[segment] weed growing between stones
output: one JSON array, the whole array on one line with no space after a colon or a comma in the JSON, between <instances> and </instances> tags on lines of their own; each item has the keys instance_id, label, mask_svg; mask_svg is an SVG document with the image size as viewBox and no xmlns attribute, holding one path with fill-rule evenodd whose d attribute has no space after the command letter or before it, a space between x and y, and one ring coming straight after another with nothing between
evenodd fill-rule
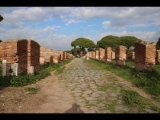
<instances>
[{"instance_id":1,"label":"weed growing between stones","mask_svg":"<svg viewBox=\"0 0 160 120\"><path fill-rule=\"evenodd\" d=\"M160 101L160 79L159 81L160 75L160 65L155 65L152 72L148 71L137 71L134 69L135 63L132 61L126 61L126 62L125 66L119 66L115 64L115 60L114 60L110 63L105 63L99 62L95 60L91 60L89 61L85 60L86 62L86 64L90 64L91 65L96 69L104 69L112 72L128 81L132 82L135 86L139 87L146 91L148 93L152 95L153 95L155 100Z\"/></svg>"},{"instance_id":2,"label":"weed growing between stones","mask_svg":"<svg viewBox=\"0 0 160 120\"><path fill-rule=\"evenodd\" d=\"M65 71L65 66L58 68L55 72L56 74L60 74L63 73L64 69Z\"/></svg>"},{"instance_id":3,"label":"weed growing between stones","mask_svg":"<svg viewBox=\"0 0 160 120\"><path fill-rule=\"evenodd\" d=\"M121 91L122 95L122 98L124 102L128 105L138 105L142 104L142 101L140 100L140 96L137 92L130 90L126 90L122 89Z\"/></svg>"}]
</instances>

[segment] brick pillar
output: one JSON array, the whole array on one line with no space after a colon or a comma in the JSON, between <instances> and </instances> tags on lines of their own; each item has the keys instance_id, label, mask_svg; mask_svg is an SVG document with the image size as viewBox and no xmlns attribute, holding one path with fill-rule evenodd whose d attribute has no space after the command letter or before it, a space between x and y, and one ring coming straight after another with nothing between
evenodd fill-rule
<instances>
[{"instance_id":1,"label":"brick pillar","mask_svg":"<svg viewBox=\"0 0 160 120\"><path fill-rule=\"evenodd\" d=\"M156 50L156 63L159 64L160 64L160 50Z\"/></svg>"},{"instance_id":2,"label":"brick pillar","mask_svg":"<svg viewBox=\"0 0 160 120\"><path fill-rule=\"evenodd\" d=\"M95 59L98 60L99 60L99 50L96 50L95 53Z\"/></svg>"},{"instance_id":3,"label":"brick pillar","mask_svg":"<svg viewBox=\"0 0 160 120\"><path fill-rule=\"evenodd\" d=\"M27 54L28 52L27 62L29 63L27 65L28 67L31 66L31 41L29 39L27 47L28 51Z\"/></svg>"},{"instance_id":4,"label":"brick pillar","mask_svg":"<svg viewBox=\"0 0 160 120\"><path fill-rule=\"evenodd\" d=\"M111 47L107 47L105 50L105 56L106 62L111 62L112 58L112 51Z\"/></svg>"},{"instance_id":5,"label":"brick pillar","mask_svg":"<svg viewBox=\"0 0 160 120\"><path fill-rule=\"evenodd\" d=\"M118 65L125 65L126 55L126 47L121 45L122 46L117 47L115 51L116 63Z\"/></svg>"},{"instance_id":6,"label":"brick pillar","mask_svg":"<svg viewBox=\"0 0 160 120\"><path fill-rule=\"evenodd\" d=\"M153 67L154 64L155 66L156 50L156 43L152 42L144 41L139 42L135 43L135 65L136 63L135 69L139 71L142 70L152 71Z\"/></svg>"},{"instance_id":7,"label":"brick pillar","mask_svg":"<svg viewBox=\"0 0 160 120\"><path fill-rule=\"evenodd\" d=\"M91 51L91 57L93 60L93 51Z\"/></svg>"},{"instance_id":8,"label":"brick pillar","mask_svg":"<svg viewBox=\"0 0 160 120\"><path fill-rule=\"evenodd\" d=\"M86 55L86 59L88 57L89 59L90 55L90 52L88 51Z\"/></svg>"},{"instance_id":9,"label":"brick pillar","mask_svg":"<svg viewBox=\"0 0 160 120\"><path fill-rule=\"evenodd\" d=\"M95 51L93 51L93 59L97 59L95 57L96 52L95 54Z\"/></svg>"},{"instance_id":10,"label":"brick pillar","mask_svg":"<svg viewBox=\"0 0 160 120\"><path fill-rule=\"evenodd\" d=\"M93 52L91 51L90 50L89 55L90 59L92 57L91 53Z\"/></svg>"},{"instance_id":11,"label":"brick pillar","mask_svg":"<svg viewBox=\"0 0 160 120\"><path fill-rule=\"evenodd\" d=\"M111 53L112 59L115 59L115 52L113 50Z\"/></svg>"},{"instance_id":12,"label":"brick pillar","mask_svg":"<svg viewBox=\"0 0 160 120\"><path fill-rule=\"evenodd\" d=\"M105 55L105 50L102 48L100 48L99 51L99 57L100 61L104 61Z\"/></svg>"},{"instance_id":13,"label":"brick pillar","mask_svg":"<svg viewBox=\"0 0 160 120\"><path fill-rule=\"evenodd\" d=\"M2 76L6 76L6 63L7 61L6 60L2 60Z\"/></svg>"}]
</instances>

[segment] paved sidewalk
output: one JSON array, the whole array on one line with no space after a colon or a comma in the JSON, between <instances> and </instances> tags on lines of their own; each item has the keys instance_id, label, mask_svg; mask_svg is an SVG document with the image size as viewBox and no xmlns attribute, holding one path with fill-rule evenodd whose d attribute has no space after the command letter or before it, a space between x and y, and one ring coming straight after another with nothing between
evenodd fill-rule
<instances>
[{"instance_id":1,"label":"paved sidewalk","mask_svg":"<svg viewBox=\"0 0 160 120\"><path fill-rule=\"evenodd\" d=\"M103 70L96 69L94 68L84 61L84 58L75 58L73 62L64 72L60 78L59 76L59 81L60 83L65 85L66 87L66 91L68 91L72 94L75 99L75 103L79 105L80 109L85 112L85 108L87 108L93 113L156 113L156 111L151 110L149 106L146 105L143 109L138 107L132 107L125 105L124 105L120 92L121 89L129 89L129 88L123 85L118 83L118 82L115 78L111 79L108 79L109 76L110 78L110 74Z\"/></svg>"}]
</instances>

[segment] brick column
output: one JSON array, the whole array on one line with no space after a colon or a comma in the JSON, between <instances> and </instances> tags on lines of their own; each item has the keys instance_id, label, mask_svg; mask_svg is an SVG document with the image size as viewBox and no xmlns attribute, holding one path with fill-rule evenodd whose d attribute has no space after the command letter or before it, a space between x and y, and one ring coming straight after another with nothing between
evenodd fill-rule
<instances>
[{"instance_id":1,"label":"brick column","mask_svg":"<svg viewBox=\"0 0 160 120\"><path fill-rule=\"evenodd\" d=\"M153 67L154 64L155 66L156 50L156 43L152 42L144 41L139 42L135 43L135 65L136 63L135 69L139 71L142 70L152 71Z\"/></svg>"},{"instance_id":2,"label":"brick column","mask_svg":"<svg viewBox=\"0 0 160 120\"><path fill-rule=\"evenodd\" d=\"M122 46L117 47L115 51L116 63L118 65L125 65L126 55L126 47L121 45Z\"/></svg>"},{"instance_id":3,"label":"brick column","mask_svg":"<svg viewBox=\"0 0 160 120\"><path fill-rule=\"evenodd\" d=\"M95 53L95 59L98 60L99 60L99 50L96 50Z\"/></svg>"},{"instance_id":4,"label":"brick column","mask_svg":"<svg viewBox=\"0 0 160 120\"><path fill-rule=\"evenodd\" d=\"M112 58L112 51L111 47L107 47L105 50L105 56L106 62L111 62Z\"/></svg>"},{"instance_id":5,"label":"brick column","mask_svg":"<svg viewBox=\"0 0 160 120\"><path fill-rule=\"evenodd\" d=\"M156 63L159 64L160 64L160 50L156 50Z\"/></svg>"},{"instance_id":6,"label":"brick column","mask_svg":"<svg viewBox=\"0 0 160 120\"><path fill-rule=\"evenodd\" d=\"M102 48L100 48L99 51L99 59L100 61L104 61L105 55L105 50Z\"/></svg>"}]
</instances>

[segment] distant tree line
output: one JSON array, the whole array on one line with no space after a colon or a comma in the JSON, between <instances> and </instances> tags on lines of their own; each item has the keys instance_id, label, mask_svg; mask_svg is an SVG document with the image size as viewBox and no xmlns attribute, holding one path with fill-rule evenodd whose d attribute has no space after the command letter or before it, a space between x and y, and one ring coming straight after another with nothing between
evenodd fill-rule
<instances>
[{"instance_id":1,"label":"distant tree line","mask_svg":"<svg viewBox=\"0 0 160 120\"><path fill-rule=\"evenodd\" d=\"M120 37L111 35L109 35L104 37L100 40L96 42L98 43L96 44L91 40L87 38L78 38L71 42L71 46L74 48L71 50L71 53L75 56L81 52L84 54L88 51L93 51L99 48L103 48L104 49L108 47L111 47L114 51L116 47L120 45L127 46L125 47L129 50L132 47L134 47L134 44L137 42L141 41L141 40L133 36L124 36Z\"/></svg>"}]
</instances>

